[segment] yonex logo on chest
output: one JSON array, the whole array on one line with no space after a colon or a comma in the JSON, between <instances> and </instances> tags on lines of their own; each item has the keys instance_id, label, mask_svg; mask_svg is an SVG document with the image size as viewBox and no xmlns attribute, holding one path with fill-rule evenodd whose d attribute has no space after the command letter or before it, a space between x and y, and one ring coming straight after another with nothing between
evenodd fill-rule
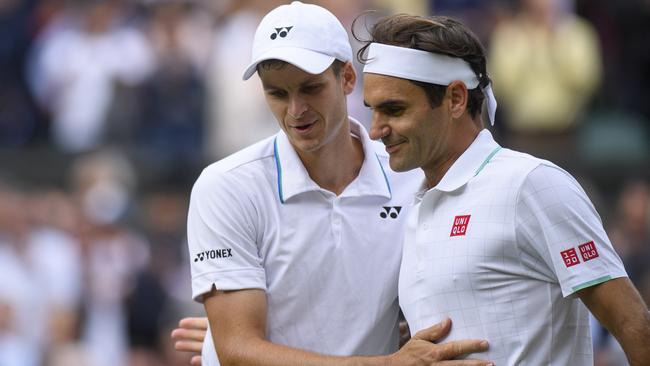
<instances>
[{"instance_id":1,"label":"yonex logo on chest","mask_svg":"<svg viewBox=\"0 0 650 366\"><path fill-rule=\"evenodd\" d=\"M383 211L379 213L381 214L379 216L384 219L389 218L396 219L399 215L401 211L402 207L403 206L383 206Z\"/></svg>"},{"instance_id":2,"label":"yonex logo on chest","mask_svg":"<svg viewBox=\"0 0 650 366\"><path fill-rule=\"evenodd\" d=\"M287 27L283 27L275 28L275 32L273 32L270 36L270 40L274 40L279 37L284 38L287 36L293 27L294 26L289 26Z\"/></svg>"},{"instance_id":3,"label":"yonex logo on chest","mask_svg":"<svg viewBox=\"0 0 650 366\"><path fill-rule=\"evenodd\" d=\"M458 236L462 236L466 235L467 229L467 228L471 215L461 215L459 216L455 216L452 227L450 235L450 237Z\"/></svg>"}]
</instances>

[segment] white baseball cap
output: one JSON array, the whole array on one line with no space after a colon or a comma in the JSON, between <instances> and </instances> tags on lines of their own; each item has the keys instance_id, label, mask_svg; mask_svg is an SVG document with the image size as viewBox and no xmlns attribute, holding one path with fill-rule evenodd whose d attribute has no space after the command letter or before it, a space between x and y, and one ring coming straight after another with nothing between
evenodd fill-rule
<instances>
[{"instance_id":1,"label":"white baseball cap","mask_svg":"<svg viewBox=\"0 0 650 366\"><path fill-rule=\"evenodd\" d=\"M257 70L257 65L263 61L273 59L285 61L311 74L319 74L326 70L336 58L344 62L352 60L352 51L347 32L337 18L329 11L319 6L311 4L305 4L299 1L294 1L288 5L281 5L270 12L263 18L256 31L252 49L252 61L243 74L243 79L247 81Z\"/></svg>"}]
</instances>

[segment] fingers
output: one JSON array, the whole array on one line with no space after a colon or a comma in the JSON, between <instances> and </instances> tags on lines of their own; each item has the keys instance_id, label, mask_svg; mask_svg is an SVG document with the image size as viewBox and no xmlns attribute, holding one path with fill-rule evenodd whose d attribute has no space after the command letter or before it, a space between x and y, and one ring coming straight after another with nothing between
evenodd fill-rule
<instances>
[{"instance_id":1,"label":"fingers","mask_svg":"<svg viewBox=\"0 0 650 366\"><path fill-rule=\"evenodd\" d=\"M448 334L451 327L451 319L447 318L442 321L428 328L422 330L416 333L412 338L417 339L425 340L431 342L435 342L443 337Z\"/></svg>"},{"instance_id":2,"label":"fingers","mask_svg":"<svg viewBox=\"0 0 650 366\"><path fill-rule=\"evenodd\" d=\"M468 359L464 360L453 360L436 362L434 366L494 366L493 362L489 361L474 359Z\"/></svg>"},{"instance_id":3,"label":"fingers","mask_svg":"<svg viewBox=\"0 0 650 366\"><path fill-rule=\"evenodd\" d=\"M179 322L179 327L181 328L188 329L192 329L207 330L208 326L208 322L207 317L188 317L181 319Z\"/></svg>"},{"instance_id":4,"label":"fingers","mask_svg":"<svg viewBox=\"0 0 650 366\"><path fill-rule=\"evenodd\" d=\"M484 340L460 340L447 343L436 345L439 347L438 352L441 360L448 360L452 359L469 354L474 353L483 352L488 350L488 342Z\"/></svg>"},{"instance_id":5,"label":"fingers","mask_svg":"<svg viewBox=\"0 0 650 366\"><path fill-rule=\"evenodd\" d=\"M201 366L201 357L200 355L196 355L191 358L190 363L191 366Z\"/></svg>"},{"instance_id":6,"label":"fingers","mask_svg":"<svg viewBox=\"0 0 650 366\"><path fill-rule=\"evenodd\" d=\"M187 352L197 353L201 353L203 343L194 341L179 340L174 343L174 349L178 351Z\"/></svg>"},{"instance_id":7,"label":"fingers","mask_svg":"<svg viewBox=\"0 0 650 366\"><path fill-rule=\"evenodd\" d=\"M187 329L178 328L173 330L171 334L171 338L178 341L185 340L192 341L203 342L207 331L203 330Z\"/></svg>"}]
</instances>

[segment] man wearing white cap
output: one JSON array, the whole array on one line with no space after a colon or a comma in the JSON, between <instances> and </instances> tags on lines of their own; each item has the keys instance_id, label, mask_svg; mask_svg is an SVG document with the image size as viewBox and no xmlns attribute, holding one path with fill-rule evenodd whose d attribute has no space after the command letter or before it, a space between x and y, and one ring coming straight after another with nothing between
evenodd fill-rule
<instances>
[{"instance_id":1,"label":"man wearing white cap","mask_svg":"<svg viewBox=\"0 0 650 366\"><path fill-rule=\"evenodd\" d=\"M487 341L467 340L441 344L433 343L444 336L451 326L448 319L418 333L398 352L398 331L397 276L401 255L402 235L412 196L423 176L417 171L396 175L387 165L388 157L381 144L371 141L361 125L347 116L346 97L354 88L356 77L351 61L352 53L346 31L333 15L321 7L294 2L274 9L261 22L254 38L252 62L243 75L246 80L256 72L260 77L269 107L280 124L281 132L213 164L204 170L193 188L188 218L188 239L191 261L193 299L204 303L213 331L214 342L207 337L202 357L204 365L374 365L438 365L438 360L446 360L487 349ZM445 361L444 365L489 365L488 360Z\"/></svg>"},{"instance_id":2,"label":"man wearing white cap","mask_svg":"<svg viewBox=\"0 0 650 366\"><path fill-rule=\"evenodd\" d=\"M417 331L448 316L455 321L447 340L483 338L490 342L490 351L476 356L487 358L499 365L594 365L587 309L618 339L632 365L650 365L650 313L631 283L604 230L598 214L577 181L566 172L550 162L500 147L482 126L481 107L485 98L490 122L494 123L496 104L487 74L484 50L475 36L462 24L446 17L428 18L400 15L381 19L371 30L371 41L359 54L367 50L364 71L364 101L374 112L369 136L384 142L392 171L403 171L419 168L426 174L415 207L408 219L399 282L399 301L411 330Z\"/></svg>"}]
</instances>

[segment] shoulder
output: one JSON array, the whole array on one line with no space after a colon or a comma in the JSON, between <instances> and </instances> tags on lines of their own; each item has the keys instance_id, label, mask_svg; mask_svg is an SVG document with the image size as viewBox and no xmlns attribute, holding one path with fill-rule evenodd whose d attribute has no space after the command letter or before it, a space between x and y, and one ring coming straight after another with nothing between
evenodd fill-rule
<instances>
[{"instance_id":1,"label":"shoulder","mask_svg":"<svg viewBox=\"0 0 650 366\"><path fill-rule=\"evenodd\" d=\"M522 183L520 191L520 199L530 199L534 197L548 202L552 202L570 204L576 200L583 201L589 201L586 193L576 179L568 172L553 163L547 161L543 161L529 172Z\"/></svg>"},{"instance_id":2,"label":"shoulder","mask_svg":"<svg viewBox=\"0 0 650 366\"><path fill-rule=\"evenodd\" d=\"M530 155L509 150L505 150L502 160L503 166L501 170L503 173L499 177L503 184L513 188L516 193L513 197L518 204L538 210L553 212L553 215L563 215L562 211L566 211L566 207L580 205L586 205L593 212L593 206L587 194L576 179L568 172L550 161L534 157Z\"/></svg>"},{"instance_id":3,"label":"shoulder","mask_svg":"<svg viewBox=\"0 0 650 366\"><path fill-rule=\"evenodd\" d=\"M206 190L214 190L218 188L241 191L251 187L260 182L265 180L274 171L271 169L274 165L274 142L275 136L272 136L241 150L218 161L213 163L204 169L196 181L193 190L193 194Z\"/></svg>"},{"instance_id":4,"label":"shoulder","mask_svg":"<svg viewBox=\"0 0 650 366\"><path fill-rule=\"evenodd\" d=\"M489 179L492 184L503 184L513 188L517 188L521 193L538 191L554 187L569 187L573 190L581 191L579 184L572 175L565 170L550 161L533 156L529 154L504 148L491 160L489 171L493 174L489 174Z\"/></svg>"},{"instance_id":5,"label":"shoulder","mask_svg":"<svg viewBox=\"0 0 650 366\"><path fill-rule=\"evenodd\" d=\"M541 165L548 164L553 165L551 162L538 158L529 154L505 148L503 148L498 151L481 172L479 176L484 176L489 180L491 185L506 184L512 187L523 184L524 181L529 173Z\"/></svg>"}]
</instances>

